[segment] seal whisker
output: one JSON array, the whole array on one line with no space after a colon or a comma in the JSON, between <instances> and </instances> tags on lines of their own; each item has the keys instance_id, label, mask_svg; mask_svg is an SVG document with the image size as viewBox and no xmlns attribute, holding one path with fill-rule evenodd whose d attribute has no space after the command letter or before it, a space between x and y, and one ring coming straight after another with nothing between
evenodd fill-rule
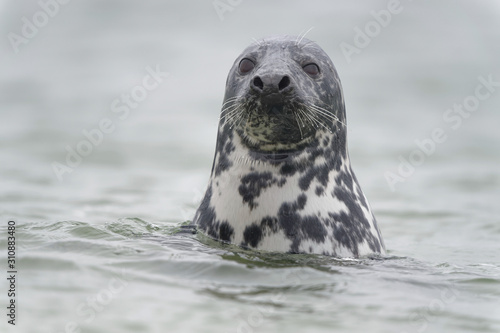
<instances>
[{"instance_id":1,"label":"seal whisker","mask_svg":"<svg viewBox=\"0 0 500 333\"><path fill-rule=\"evenodd\" d=\"M312 120L316 125L318 127L322 127L326 130L331 133L332 131L332 129L326 126L319 118L317 113L315 113L315 110L312 110L309 105L309 107L310 115Z\"/></svg>"},{"instance_id":2,"label":"seal whisker","mask_svg":"<svg viewBox=\"0 0 500 333\"><path fill-rule=\"evenodd\" d=\"M310 108L316 113L328 119L338 122L347 127L347 125L338 118L332 111L320 106L316 104L309 104ZM315 99L314 96L313 99Z\"/></svg>"},{"instance_id":3,"label":"seal whisker","mask_svg":"<svg viewBox=\"0 0 500 333\"><path fill-rule=\"evenodd\" d=\"M302 109L301 108L301 112L304 116L309 122L311 126L315 127L315 120L314 118L306 108L306 110Z\"/></svg>"},{"instance_id":4,"label":"seal whisker","mask_svg":"<svg viewBox=\"0 0 500 333\"><path fill-rule=\"evenodd\" d=\"M300 108L298 108L297 111L302 122L302 127L306 127L306 121L310 121L307 117L307 112L304 112L304 109Z\"/></svg>"},{"instance_id":5,"label":"seal whisker","mask_svg":"<svg viewBox=\"0 0 500 333\"><path fill-rule=\"evenodd\" d=\"M240 126L242 122L245 117L244 118L243 112L240 112L239 115L240 116L237 120L237 124L236 127L240 127ZM251 112L246 112L247 114L246 121L247 123L250 116ZM236 120L234 123L236 124Z\"/></svg>"},{"instance_id":6,"label":"seal whisker","mask_svg":"<svg viewBox=\"0 0 500 333\"><path fill-rule=\"evenodd\" d=\"M302 122L302 127L306 127L307 114L305 113L303 109L299 108L301 109L298 109L299 115Z\"/></svg>"},{"instance_id":7,"label":"seal whisker","mask_svg":"<svg viewBox=\"0 0 500 333\"><path fill-rule=\"evenodd\" d=\"M314 46L315 41L314 43L314 41L310 41L306 43L301 46L300 45L300 49L303 49L309 46Z\"/></svg>"},{"instance_id":8,"label":"seal whisker","mask_svg":"<svg viewBox=\"0 0 500 333\"><path fill-rule=\"evenodd\" d=\"M231 108L233 109L230 110L225 110L222 114L221 112L220 120L229 119L235 116L240 111L240 107L237 105Z\"/></svg>"},{"instance_id":9,"label":"seal whisker","mask_svg":"<svg viewBox=\"0 0 500 333\"><path fill-rule=\"evenodd\" d=\"M237 96L233 97L232 97L227 100L222 104L222 108L224 108L224 106L228 104L233 103L238 100L239 100L239 97Z\"/></svg>"},{"instance_id":10,"label":"seal whisker","mask_svg":"<svg viewBox=\"0 0 500 333\"><path fill-rule=\"evenodd\" d=\"M238 104L232 103L234 104L229 105L222 109L221 114L222 115L229 113L233 112L232 111L240 106L238 102Z\"/></svg>"},{"instance_id":11,"label":"seal whisker","mask_svg":"<svg viewBox=\"0 0 500 333\"><path fill-rule=\"evenodd\" d=\"M241 122L241 121L244 117L243 116L243 111L241 107L237 109L236 109L232 115L228 120L232 125L230 126L232 127L236 125L239 126Z\"/></svg>"},{"instance_id":12,"label":"seal whisker","mask_svg":"<svg viewBox=\"0 0 500 333\"><path fill-rule=\"evenodd\" d=\"M347 127L347 125L343 122L330 110L317 104L312 104L310 105L314 107L314 109L318 110L318 112L323 114L324 116L329 118L333 120L338 122ZM319 103L324 104L324 102L316 97L312 96L311 97L311 98L318 101Z\"/></svg>"},{"instance_id":13,"label":"seal whisker","mask_svg":"<svg viewBox=\"0 0 500 333\"><path fill-rule=\"evenodd\" d=\"M262 43L260 41L253 37L250 38L259 46L262 46Z\"/></svg>"},{"instance_id":14,"label":"seal whisker","mask_svg":"<svg viewBox=\"0 0 500 333\"><path fill-rule=\"evenodd\" d=\"M298 110L294 110L294 112L293 112L297 125L299 129L301 139L303 139L303 134L302 129L304 126L304 124L301 118L300 117L300 113L299 115L300 109ZM301 125L302 122L302 127Z\"/></svg>"},{"instance_id":15,"label":"seal whisker","mask_svg":"<svg viewBox=\"0 0 500 333\"><path fill-rule=\"evenodd\" d=\"M314 103L310 103L318 107L324 108L322 109L329 111L325 108L328 108L330 105L326 103L322 100L319 98L315 96L310 96L308 97L314 100Z\"/></svg>"},{"instance_id":16,"label":"seal whisker","mask_svg":"<svg viewBox=\"0 0 500 333\"><path fill-rule=\"evenodd\" d=\"M339 120L338 119L334 114L327 110L326 110L314 105L310 105L310 108L316 112L316 113L321 115L327 118L335 120Z\"/></svg>"},{"instance_id":17,"label":"seal whisker","mask_svg":"<svg viewBox=\"0 0 500 333\"><path fill-rule=\"evenodd\" d=\"M235 96L228 98L223 104L223 105L227 103L232 101L237 100L241 97L239 96Z\"/></svg>"},{"instance_id":18,"label":"seal whisker","mask_svg":"<svg viewBox=\"0 0 500 333\"><path fill-rule=\"evenodd\" d=\"M224 108L221 112L221 116L223 116L234 111L235 109L239 107L239 105L237 104L231 104L233 105L229 105Z\"/></svg>"},{"instance_id":19,"label":"seal whisker","mask_svg":"<svg viewBox=\"0 0 500 333\"><path fill-rule=\"evenodd\" d=\"M224 120L224 124L230 123L234 123L236 119L237 120L238 120L239 112L234 112L234 113L224 119L225 118L221 118L221 120ZM239 111L241 110L237 110L235 111Z\"/></svg>"},{"instance_id":20,"label":"seal whisker","mask_svg":"<svg viewBox=\"0 0 500 333\"><path fill-rule=\"evenodd\" d=\"M317 118L317 113L313 108L312 110L312 105L308 104L301 104L302 108L301 109L302 113L312 126L317 128L321 126L317 125L322 125L321 120ZM327 128L324 126L323 126L323 127Z\"/></svg>"},{"instance_id":21,"label":"seal whisker","mask_svg":"<svg viewBox=\"0 0 500 333\"><path fill-rule=\"evenodd\" d=\"M221 112L221 116L227 113L232 113L232 111L241 106L242 103L241 102L235 103L238 101L234 100L231 100L230 103L227 102L223 104L223 106Z\"/></svg>"},{"instance_id":22,"label":"seal whisker","mask_svg":"<svg viewBox=\"0 0 500 333\"><path fill-rule=\"evenodd\" d=\"M314 117L321 125L325 125L325 126L322 127L326 127L326 126L325 123L328 124L336 123L334 122L337 120L330 118L329 118L323 115L319 114L315 114L315 117Z\"/></svg>"},{"instance_id":23,"label":"seal whisker","mask_svg":"<svg viewBox=\"0 0 500 333\"><path fill-rule=\"evenodd\" d=\"M334 121L338 122L347 127L347 125L343 122L334 114L332 112L318 106L314 105L310 105L311 108L317 113L324 117Z\"/></svg>"},{"instance_id":24,"label":"seal whisker","mask_svg":"<svg viewBox=\"0 0 500 333\"><path fill-rule=\"evenodd\" d=\"M240 102L236 103L237 98L239 97L234 97L231 104L230 104L223 108L221 112L220 121L224 121L224 124L231 123L233 126L238 120L241 115L243 107L243 104ZM226 103L223 104L227 104L227 101Z\"/></svg>"},{"instance_id":25,"label":"seal whisker","mask_svg":"<svg viewBox=\"0 0 500 333\"><path fill-rule=\"evenodd\" d=\"M297 37L295 45L299 47L300 47L300 44L303 39L314 27L315 26L311 26L308 30L303 33L301 37L300 33L298 37Z\"/></svg>"}]
</instances>

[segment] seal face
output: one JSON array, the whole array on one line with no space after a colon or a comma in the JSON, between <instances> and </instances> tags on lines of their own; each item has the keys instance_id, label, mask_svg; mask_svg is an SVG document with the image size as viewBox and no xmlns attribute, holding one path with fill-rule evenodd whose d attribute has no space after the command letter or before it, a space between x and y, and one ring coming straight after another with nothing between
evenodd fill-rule
<instances>
[{"instance_id":1,"label":"seal face","mask_svg":"<svg viewBox=\"0 0 500 333\"><path fill-rule=\"evenodd\" d=\"M234 63L229 73L220 119L214 160L208 188L193 220L197 227L212 238L249 248L278 252L311 253L342 257L356 257L385 252L384 244L374 216L351 168L347 149L344 100L340 81L332 61L318 45L310 40L281 36L262 40L246 48Z\"/></svg>"}]
</instances>

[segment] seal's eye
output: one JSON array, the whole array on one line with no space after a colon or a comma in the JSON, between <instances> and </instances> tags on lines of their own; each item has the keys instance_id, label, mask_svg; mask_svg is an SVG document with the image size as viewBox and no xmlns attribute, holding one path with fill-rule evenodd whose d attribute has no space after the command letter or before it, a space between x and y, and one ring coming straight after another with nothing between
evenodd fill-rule
<instances>
[{"instance_id":1,"label":"seal's eye","mask_svg":"<svg viewBox=\"0 0 500 333\"><path fill-rule=\"evenodd\" d=\"M303 65L303 69L308 75L312 76L315 76L319 74L319 66L314 63L310 63L304 66Z\"/></svg>"},{"instance_id":2,"label":"seal's eye","mask_svg":"<svg viewBox=\"0 0 500 333\"><path fill-rule=\"evenodd\" d=\"M245 58L243 59L242 59L239 65L239 70L241 74L245 74L251 71L255 66L254 62L249 59Z\"/></svg>"}]
</instances>

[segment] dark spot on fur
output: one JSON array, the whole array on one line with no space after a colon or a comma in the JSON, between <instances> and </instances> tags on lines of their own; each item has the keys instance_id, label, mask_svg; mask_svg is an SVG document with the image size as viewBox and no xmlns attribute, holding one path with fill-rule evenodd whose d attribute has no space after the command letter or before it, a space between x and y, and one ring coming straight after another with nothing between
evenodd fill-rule
<instances>
[{"instance_id":1,"label":"dark spot on fur","mask_svg":"<svg viewBox=\"0 0 500 333\"><path fill-rule=\"evenodd\" d=\"M216 152L214 159L214 163L212 167L212 172L215 176L219 176L223 172L227 170L232 166L232 162L228 158L229 155L235 148L232 142L233 136L233 131L229 130L227 126L224 126L221 131L219 131L217 139ZM215 163L218 155L219 156L217 166ZM223 126L220 123L219 126Z\"/></svg>"},{"instance_id":2,"label":"dark spot on fur","mask_svg":"<svg viewBox=\"0 0 500 333\"><path fill-rule=\"evenodd\" d=\"M258 243L261 241L262 237L262 232L261 227L255 224L246 227L243 234L244 238L244 242L252 247L257 247Z\"/></svg>"},{"instance_id":3,"label":"dark spot on fur","mask_svg":"<svg viewBox=\"0 0 500 333\"><path fill-rule=\"evenodd\" d=\"M345 247L351 250L355 257L359 256L358 244L356 240L352 236L350 233L351 231L342 223L334 226L334 238L341 244ZM336 217L344 221L348 218L345 213L341 213L342 216Z\"/></svg>"},{"instance_id":4,"label":"dark spot on fur","mask_svg":"<svg viewBox=\"0 0 500 333\"><path fill-rule=\"evenodd\" d=\"M344 186L350 190L350 191L354 191L353 182L352 172L347 173L342 171L339 171L339 172L335 179L337 185L341 187Z\"/></svg>"},{"instance_id":5,"label":"dark spot on fur","mask_svg":"<svg viewBox=\"0 0 500 333\"><path fill-rule=\"evenodd\" d=\"M368 210L370 210L368 203L365 198L364 194L362 192L356 177L352 171L351 169L351 174L352 178L351 180L353 183L353 191L354 189L354 183L355 185L357 197L360 203Z\"/></svg>"},{"instance_id":6,"label":"dark spot on fur","mask_svg":"<svg viewBox=\"0 0 500 333\"><path fill-rule=\"evenodd\" d=\"M327 233L327 231L324 225L317 216L305 216L301 222L301 232L306 238L311 239L318 243L324 243Z\"/></svg>"},{"instance_id":7,"label":"dark spot on fur","mask_svg":"<svg viewBox=\"0 0 500 333\"><path fill-rule=\"evenodd\" d=\"M375 252L380 252L381 248L381 243L370 231L370 225L361 208L357 203L356 198L353 193L346 190L345 188L337 187L334 191L334 196L344 203L348 209L348 212L332 213L329 214L331 218L335 221L334 226L334 236L342 245L352 250L355 255L359 254L358 244L366 240L371 250Z\"/></svg>"},{"instance_id":8,"label":"dark spot on fur","mask_svg":"<svg viewBox=\"0 0 500 333\"><path fill-rule=\"evenodd\" d=\"M195 215L193 222L198 225L200 229L208 233L209 228L215 221L216 216L214 209L210 206L210 202L212 195L212 188L213 187L209 186L201 203Z\"/></svg>"},{"instance_id":9,"label":"dark spot on fur","mask_svg":"<svg viewBox=\"0 0 500 333\"><path fill-rule=\"evenodd\" d=\"M286 163L281 167L280 172L280 174L284 176L293 176L297 170L296 171L296 167L292 164L290 163Z\"/></svg>"},{"instance_id":10,"label":"dark spot on fur","mask_svg":"<svg viewBox=\"0 0 500 333\"><path fill-rule=\"evenodd\" d=\"M317 186L315 192L317 196L321 196L324 192L325 188L324 190L324 187L320 186Z\"/></svg>"},{"instance_id":11,"label":"dark spot on fur","mask_svg":"<svg viewBox=\"0 0 500 333\"><path fill-rule=\"evenodd\" d=\"M307 201L307 196L304 194L302 194L298 196L297 200L297 204L298 210L300 210L304 209L305 205Z\"/></svg>"},{"instance_id":12,"label":"dark spot on fur","mask_svg":"<svg viewBox=\"0 0 500 333\"><path fill-rule=\"evenodd\" d=\"M328 164L323 164L318 166L311 166L299 180L299 184L300 188L304 191L308 190L313 180L316 179L322 185L326 187L328 182L329 173L331 169Z\"/></svg>"},{"instance_id":13,"label":"dark spot on fur","mask_svg":"<svg viewBox=\"0 0 500 333\"><path fill-rule=\"evenodd\" d=\"M219 236L221 240L225 241L230 242L231 238L234 234L234 230L232 226L226 221L225 221L221 223L219 229Z\"/></svg>"},{"instance_id":14,"label":"dark spot on fur","mask_svg":"<svg viewBox=\"0 0 500 333\"><path fill-rule=\"evenodd\" d=\"M277 185L280 187L281 187L285 184L286 184L287 179L285 178L287 177L283 177L278 181Z\"/></svg>"},{"instance_id":15,"label":"dark spot on fur","mask_svg":"<svg viewBox=\"0 0 500 333\"><path fill-rule=\"evenodd\" d=\"M308 158L310 162L314 162L319 156L323 156L324 154L324 150L320 148L319 148L311 151Z\"/></svg>"},{"instance_id":16,"label":"dark spot on fur","mask_svg":"<svg viewBox=\"0 0 500 333\"><path fill-rule=\"evenodd\" d=\"M261 220L261 224L260 224L263 229L266 229L274 233L278 232L279 228L278 220L276 217L272 217L268 216Z\"/></svg>"},{"instance_id":17,"label":"dark spot on fur","mask_svg":"<svg viewBox=\"0 0 500 333\"><path fill-rule=\"evenodd\" d=\"M311 169L305 173L299 180L299 186L302 191L307 191L311 183L315 176L315 170L313 169Z\"/></svg>"},{"instance_id":18,"label":"dark spot on fur","mask_svg":"<svg viewBox=\"0 0 500 333\"><path fill-rule=\"evenodd\" d=\"M257 205L254 199L258 198L261 193L261 191L275 184L280 183L276 178L274 178L272 172L265 172L261 173L257 172L252 172L242 177L240 185L238 188L239 193L242 197L244 203L248 203L251 209L254 209Z\"/></svg>"},{"instance_id":19,"label":"dark spot on fur","mask_svg":"<svg viewBox=\"0 0 500 333\"><path fill-rule=\"evenodd\" d=\"M235 147L233 143L231 142L233 141L227 141L225 146L224 153L229 154L235 150Z\"/></svg>"},{"instance_id":20,"label":"dark spot on fur","mask_svg":"<svg viewBox=\"0 0 500 333\"><path fill-rule=\"evenodd\" d=\"M324 242L327 234L325 226L317 216L307 216L301 217L298 212L304 209L307 202L307 197L303 194L298 196L296 201L291 203L287 202L282 204L278 214L279 223L286 235L292 242L290 249L290 252L298 254L300 245L302 240L309 239L313 240L316 242L320 243Z\"/></svg>"}]
</instances>

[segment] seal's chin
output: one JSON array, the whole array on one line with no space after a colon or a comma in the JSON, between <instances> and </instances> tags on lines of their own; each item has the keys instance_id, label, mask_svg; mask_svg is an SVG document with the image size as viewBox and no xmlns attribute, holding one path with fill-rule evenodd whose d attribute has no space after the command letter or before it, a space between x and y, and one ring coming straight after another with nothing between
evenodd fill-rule
<instances>
[{"instance_id":1,"label":"seal's chin","mask_svg":"<svg viewBox=\"0 0 500 333\"><path fill-rule=\"evenodd\" d=\"M314 138L316 130L308 124L306 124L297 116L297 112L282 104L274 104L249 113L247 119L238 127L237 132L241 137L244 144L248 146L251 150L270 154L270 159L279 159L283 152L291 152L301 150Z\"/></svg>"},{"instance_id":2,"label":"seal's chin","mask_svg":"<svg viewBox=\"0 0 500 333\"><path fill-rule=\"evenodd\" d=\"M269 153L263 152L258 152L254 153L261 159L266 160L273 162L280 162L290 159L288 158L296 153L297 152L267 152Z\"/></svg>"},{"instance_id":3,"label":"seal's chin","mask_svg":"<svg viewBox=\"0 0 500 333\"><path fill-rule=\"evenodd\" d=\"M297 142L282 142L276 141L260 140L260 138L255 138L249 135L245 135L244 132L241 136L245 145L251 150L256 152L260 152L269 155L273 155L269 158L274 159L280 159L279 155L286 154L290 152L296 152L301 150L307 146L313 139L313 137L308 137L301 140Z\"/></svg>"}]
</instances>

